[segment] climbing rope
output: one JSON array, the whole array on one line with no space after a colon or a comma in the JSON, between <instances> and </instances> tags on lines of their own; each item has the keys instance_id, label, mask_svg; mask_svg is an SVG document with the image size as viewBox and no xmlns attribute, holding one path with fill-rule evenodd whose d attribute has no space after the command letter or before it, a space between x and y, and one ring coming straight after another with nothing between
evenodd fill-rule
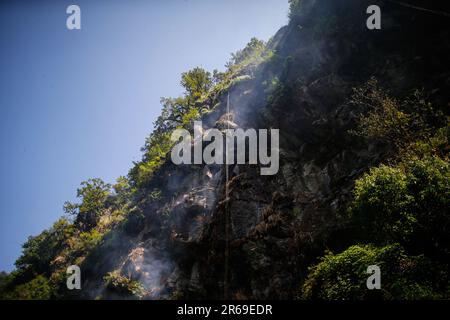
<instances>
[{"instance_id":1,"label":"climbing rope","mask_svg":"<svg viewBox=\"0 0 450 320\"><path fill-rule=\"evenodd\" d=\"M229 174L229 168L226 160L225 163L225 173L226 177L225 184L225 249L224 256L225 260L224 267L224 299L229 299L229 287L228 283L229 275L229 215L228 200L229 192L228 188ZM230 116L229 93L228 91L227 100L227 128L230 129ZM229 131L227 130L227 135Z\"/></svg>"},{"instance_id":2,"label":"climbing rope","mask_svg":"<svg viewBox=\"0 0 450 320\"><path fill-rule=\"evenodd\" d=\"M429 13L443 16L448 17L450 17L450 13L447 12L434 10L425 8L410 4L395 0L384 0L388 2L389 2L405 7L417 10L423 11Z\"/></svg>"}]
</instances>

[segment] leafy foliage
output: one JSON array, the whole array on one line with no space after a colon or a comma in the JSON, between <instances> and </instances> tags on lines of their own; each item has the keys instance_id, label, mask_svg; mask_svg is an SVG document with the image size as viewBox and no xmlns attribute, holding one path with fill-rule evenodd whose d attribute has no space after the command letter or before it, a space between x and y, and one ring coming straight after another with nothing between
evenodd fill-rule
<instances>
[{"instance_id":1,"label":"leafy foliage","mask_svg":"<svg viewBox=\"0 0 450 320\"><path fill-rule=\"evenodd\" d=\"M338 299L362 299L373 298L396 299L447 298L449 243L449 223L450 175L448 157L449 126L443 127L446 118L428 102L424 93L418 90L401 99L392 97L372 78L364 86L355 89L350 104L358 114L356 128L351 132L367 140L391 144L398 153L397 163L373 168L356 182L353 201L349 209L349 218L358 236L354 244L339 254L328 253L312 268L303 287L303 298ZM80 203L66 203L64 209L74 219L62 218L49 229L34 237L30 237L23 247L23 253L16 263L16 270L10 274L0 274L0 297L11 299L47 299L56 297L65 279L64 267L70 264L81 264L86 257L109 240L111 249L122 239L115 233L106 234L120 224L119 230L131 238L143 232L142 225L149 222L147 210L166 196L156 183L163 172L158 171L165 162L172 146L170 135L177 128L191 129L191 123L222 104L224 93L238 84L258 78L261 63L269 61L275 65L284 63L284 69L288 70L293 58L279 56L263 41L253 38L244 49L232 54L224 72L215 70L211 73L198 67L183 73L180 82L185 91L180 97L161 97L162 112L154 124L154 129L144 143L142 159L134 164L127 177L122 177L112 186L99 179L91 179L82 183L77 192ZM261 84L272 112L283 115L288 90L284 75L269 74ZM139 282L114 271L103 277L108 291L119 296L144 297L147 293ZM370 292L365 287L367 265L379 265L383 271L383 290ZM289 0L291 19L298 18L301 6L301 0ZM264 258L263 251L255 250L250 258L256 261ZM327 24L319 22L316 26L332 30ZM302 212L294 208L295 218L301 218ZM335 24L333 17L323 16L331 24ZM161 212L171 213L169 209L162 208Z\"/></svg>"},{"instance_id":2,"label":"leafy foliage","mask_svg":"<svg viewBox=\"0 0 450 320\"><path fill-rule=\"evenodd\" d=\"M102 210L105 206L105 201L110 193L111 185L107 184L98 178L90 179L81 183L82 187L77 190L77 197L82 199L81 203L77 204L66 202L63 210L67 213L75 216L75 224L79 225L82 230L91 230L97 223Z\"/></svg>"},{"instance_id":3,"label":"leafy foliage","mask_svg":"<svg viewBox=\"0 0 450 320\"><path fill-rule=\"evenodd\" d=\"M350 104L360 112L356 129L352 133L368 139L391 144L396 151L390 164L373 168L356 181L353 200L349 208L350 220L356 237L355 242L364 243L355 245L336 255L329 253L322 257L319 263L310 268L308 277L302 288L304 298L337 299L365 299L372 298L395 299L440 299L449 297L450 277L448 270L450 239L450 165L448 159L450 131L447 118L427 101L424 93L416 90L404 99L393 99L385 90L381 89L375 79L371 79L363 86L355 89ZM367 265L378 265L382 271L382 291L368 291L365 285Z\"/></svg>"},{"instance_id":4,"label":"leafy foliage","mask_svg":"<svg viewBox=\"0 0 450 320\"><path fill-rule=\"evenodd\" d=\"M7 299L24 300L47 300L51 298L54 290L51 285L48 279L42 275L38 275L37 277L26 283L16 286L13 291L8 294L5 298Z\"/></svg>"},{"instance_id":5,"label":"leafy foliage","mask_svg":"<svg viewBox=\"0 0 450 320\"><path fill-rule=\"evenodd\" d=\"M442 297L431 284L435 282L429 271L436 268L423 256L407 256L403 248L396 244L383 247L377 247L369 245L353 245L343 252L337 255L330 253L324 256L318 264L310 268L310 273L303 287L303 298L310 299L347 300L378 299L434 299ZM369 291L366 286L366 281L369 275L366 271L369 265L378 265L382 271L382 290Z\"/></svg>"},{"instance_id":6,"label":"leafy foliage","mask_svg":"<svg viewBox=\"0 0 450 320\"><path fill-rule=\"evenodd\" d=\"M421 160L414 160L394 168L383 166L373 169L367 174L356 182L355 193L355 199L350 211L357 227L368 238L379 243L394 241L399 241L406 245L413 244L415 248L422 248L427 254L434 255L438 253L442 257L448 256L450 221L449 201L450 197L450 166L448 162L436 157L428 157Z\"/></svg>"},{"instance_id":7,"label":"leafy foliage","mask_svg":"<svg viewBox=\"0 0 450 320\"><path fill-rule=\"evenodd\" d=\"M108 289L112 292L119 294L122 296L132 295L140 298L144 296L146 292L139 282L131 279L127 277L121 275L117 272L109 272L104 278Z\"/></svg>"},{"instance_id":8,"label":"leafy foliage","mask_svg":"<svg viewBox=\"0 0 450 320\"><path fill-rule=\"evenodd\" d=\"M66 267L72 264L81 264L88 253L99 244L104 234L124 218L123 210L128 206L130 188L127 178L121 177L114 186L114 193L110 192L111 186L98 179L91 179L82 183L76 195L82 200L79 204L66 203L65 210L74 217L74 222L65 217L61 218L49 229L34 237L30 237L24 245L22 255L16 260L16 270L3 278L0 284L0 295L7 299L46 299L64 296L67 291L60 288L65 287Z\"/></svg>"},{"instance_id":9,"label":"leafy foliage","mask_svg":"<svg viewBox=\"0 0 450 320\"><path fill-rule=\"evenodd\" d=\"M368 235L377 241L393 241L404 240L410 236L417 221L408 208L414 200L412 196L408 194L407 187L406 176L400 169L385 166L373 169L367 174L356 182L355 191L355 198L351 213L355 220L357 225L361 227L361 232Z\"/></svg>"},{"instance_id":10,"label":"leafy foliage","mask_svg":"<svg viewBox=\"0 0 450 320\"><path fill-rule=\"evenodd\" d=\"M130 182L133 189L135 191L140 188L145 187L146 183L150 180L154 173L164 161L168 152L170 151L172 144L170 140L169 132L161 134L153 134L149 136L143 149L141 150L144 152L143 159L139 162L135 163L134 167L130 170L129 175Z\"/></svg>"},{"instance_id":11,"label":"leafy foliage","mask_svg":"<svg viewBox=\"0 0 450 320\"><path fill-rule=\"evenodd\" d=\"M199 67L197 67L189 71L182 73L181 78L181 83L182 87L186 89L185 95L187 100L190 105L196 102L209 92L212 87L213 83L212 78L210 72L206 71Z\"/></svg>"},{"instance_id":12,"label":"leafy foliage","mask_svg":"<svg viewBox=\"0 0 450 320\"><path fill-rule=\"evenodd\" d=\"M49 267L54 256L54 253L59 251L62 247L64 243L74 232L73 227L66 218L62 218L56 222L51 229L43 231L42 233L34 237L30 236L27 241L22 247L23 251L22 255L18 258L15 264L17 268L20 272L28 277L32 277L41 274L49 274Z\"/></svg>"},{"instance_id":13,"label":"leafy foliage","mask_svg":"<svg viewBox=\"0 0 450 320\"><path fill-rule=\"evenodd\" d=\"M252 38L245 48L236 52L231 55L231 61L226 65L230 68L233 66L242 65L247 65L250 61L255 59L263 53L265 49L265 42L256 38Z\"/></svg>"},{"instance_id":14,"label":"leafy foliage","mask_svg":"<svg viewBox=\"0 0 450 320\"><path fill-rule=\"evenodd\" d=\"M372 78L364 85L355 89L350 104L354 108L359 112L358 125L356 129L351 131L355 135L378 141L387 142L397 149L401 149L419 139L430 136L433 131L446 124L443 121L445 118L440 110L435 109L425 98L423 92L416 90L410 95L400 101L390 96L387 91L382 89L375 78Z\"/></svg>"}]
</instances>

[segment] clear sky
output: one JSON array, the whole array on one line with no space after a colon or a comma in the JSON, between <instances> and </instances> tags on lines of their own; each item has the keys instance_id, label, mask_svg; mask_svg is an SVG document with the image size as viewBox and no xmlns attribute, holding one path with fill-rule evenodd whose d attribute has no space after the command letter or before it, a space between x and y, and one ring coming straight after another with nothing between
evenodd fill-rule
<instances>
[{"instance_id":1,"label":"clear sky","mask_svg":"<svg viewBox=\"0 0 450 320\"><path fill-rule=\"evenodd\" d=\"M0 148L0 270L12 271L15 259L20 255L21 246L29 235L37 235L63 214L62 208L64 201L75 201L76 190L80 182L89 178L99 177L112 184L119 175L126 175L132 164L141 158L140 149L160 111L160 96L178 96L182 91L179 82L181 73L197 66L210 70L217 69L222 70L231 53L243 48L253 36L267 41L282 25L287 23L288 0L107 0L36 1L4 0L0 2ZM66 30L66 7L75 3L81 7L82 30Z\"/></svg>"}]
</instances>

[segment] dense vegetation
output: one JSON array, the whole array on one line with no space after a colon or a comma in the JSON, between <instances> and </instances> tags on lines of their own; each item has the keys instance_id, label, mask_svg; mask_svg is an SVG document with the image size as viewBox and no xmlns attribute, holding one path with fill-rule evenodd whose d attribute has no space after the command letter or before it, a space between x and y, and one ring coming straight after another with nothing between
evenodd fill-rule
<instances>
[{"instance_id":1,"label":"dense vegetation","mask_svg":"<svg viewBox=\"0 0 450 320\"><path fill-rule=\"evenodd\" d=\"M97 178L83 181L77 192L80 203L66 202L63 209L66 215L58 220L51 228L34 237L30 236L23 246L22 254L15 263L16 269L11 274L2 273L0 277L0 299L46 299L67 297L66 282L66 267L73 264L81 265L89 253L104 240L111 230L123 228L127 231L132 229L134 224L139 223L141 217L132 209L144 195L156 201L162 197L161 191L150 186L153 175L165 161L171 148L170 133L177 128L192 130L192 123L203 115L211 111L218 102L218 98L232 86L246 77L248 72L270 56L263 41L253 38L244 49L232 54L231 60L227 63L225 73L215 70L211 73L198 67L183 73L180 82L185 91L182 96L175 98L161 98L162 109L161 114L154 123L154 130L147 139L143 148L142 160L134 164L127 177L119 177L113 186ZM142 289L137 282L113 272L104 275L104 281L107 288L120 294L129 294L139 297L143 295Z\"/></svg>"},{"instance_id":2,"label":"dense vegetation","mask_svg":"<svg viewBox=\"0 0 450 320\"><path fill-rule=\"evenodd\" d=\"M450 297L449 249L450 245L450 179L449 150L450 128L448 120L438 109L434 109L417 91L400 102L389 96L386 91L380 88L374 78L366 84L356 89L350 103L361 110L357 127L350 132L366 141L387 143L393 148L387 158L389 165L383 164L372 169L356 181L353 200L349 206L347 218L354 239L358 242L339 254L327 253L318 264L312 266L302 289L302 297L310 299L364 299L371 298L394 299L446 299ZM368 291L365 282L368 276L365 269L370 265L376 265L382 268L383 290Z\"/></svg>"},{"instance_id":3,"label":"dense vegetation","mask_svg":"<svg viewBox=\"0 0 450 320\"><path fill-rule=\"evenodd\" d=\"M351 197L345 204L336 223L337 233L325 234L323 243L340 243L331 249L321 243L319 248L310 249L315 255L306 259L307 272L296 286L298 299L450 299L450 211L450 179L449 148L450 130L448 111L443 106L432 104L425 90L412 90L402 95L394 94L381 85L375 78L365 77L353 91L342 107L351 109L355 119L352 128L345 133L347 138L367 150L383 150L382 161L356 177ZM97 178L82 182L77 192L79 203L65 203L64 210L66 214L49 229L34 237L30 237L23 245L22 255L16 261L16 269L9 274L0 273L0 299L40 299L71 298L66 289L66 267L71 264L82 265L101 245L114 251L114 236L119 230L132 237L144 218L138 207L142 202L146 205L161 202L163 198L172 196L164 193L155 179L162 172L172 145L170 135L177 127L192 130L192 121L203 117L218 109L225 94L235 86L252 79L261 80L267 95L267 105L260 113L273 113L285 118L283 107L296 94L288 89L291 84L286 78L295 59L290 56L281 58L270 44L252 38L245 48L233 54L224 72L209 72L201 68L195 68L182 74L180 83L185 92L178 98L161 98L162 111L154 124L154 129L145 142L142 159L134 164L127 177L120 177L113 186ZM101 275L105 290L119 297L144 298L149 294L137 280L118 272L109 270ZM366 290L367 265L378 265L382 270L382 290ZM300 18L303 2L299 0L289 0L291 22ZM281 69L280 74L258 79L266 65ZM320 34L323 23L318 23L313 29ZM294 206L291 210L298 216L301 210ZM254 256L258 256L260 247L255 245ZM335 238L339 231L346 237ZM283 225L278 231L283 234Z\"/></svg>"}]
</instances>

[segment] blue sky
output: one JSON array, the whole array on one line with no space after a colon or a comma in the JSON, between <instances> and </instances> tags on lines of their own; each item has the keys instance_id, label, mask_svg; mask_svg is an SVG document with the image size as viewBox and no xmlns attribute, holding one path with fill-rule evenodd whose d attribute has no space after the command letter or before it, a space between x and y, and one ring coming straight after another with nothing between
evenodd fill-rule
<instances>
[{"instance_id":1,"label":"blue sky","mask_svg":"<svg viewBox=\"0 0 450 320\"><path fill-rule=\"evenodd\" d=\"M41 232L63 214L62 208L64 201L75 201L76 190L80 182L97 176L112 184L119 175L126 175L132 164L141 158L140 149L160 111L160 96L178 96L182 91L179 82L181 73L197 66L210 70L223 68L231 53L243 48L252 36L267 40L283 25L287 23L288 0L186 0L134 1L118 0L0 1L0 178L0 270L11 271L27 237ZM81 7L82 30L73 31L66 30L66 7L75 3Z\"/></svg>"}]
</instances>

